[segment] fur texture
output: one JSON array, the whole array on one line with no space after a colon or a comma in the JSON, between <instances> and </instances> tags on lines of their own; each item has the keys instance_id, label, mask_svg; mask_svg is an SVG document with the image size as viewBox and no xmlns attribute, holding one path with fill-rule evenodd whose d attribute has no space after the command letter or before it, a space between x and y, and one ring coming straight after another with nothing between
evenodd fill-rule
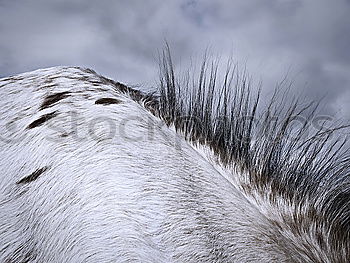
<instances>
[{"instance_id":1,"label":"fur texture","mask_svg":"<svg viewBox=\"0 0 350 263\"><path fill-rule=\"evenodd\" d=\"M0 126L0 177L0 262L229 262L347 262L350 256L349 163L348 151L341 150L343 143L329 138L335 129L318 132L304 139L305 126L294 132L288 130L295 116L302 116L305 107L298 109L297 102L286 108L273 100L259 118L263 123L256 124L245 116L257 117L258 97L252 100L246 79L235 78L228 72L221 88L217 85L215 66L208 71L204 63L199 81L180 83L176 78L169 53L165 53L161 70L160 96L145 94L103 77L88 69L59 67L36 71L0 80L1 113ZM186 83L194 83L196 88L186 90ZM309 110L309 118L315 113Z\"/></svg>"}]
</instances>

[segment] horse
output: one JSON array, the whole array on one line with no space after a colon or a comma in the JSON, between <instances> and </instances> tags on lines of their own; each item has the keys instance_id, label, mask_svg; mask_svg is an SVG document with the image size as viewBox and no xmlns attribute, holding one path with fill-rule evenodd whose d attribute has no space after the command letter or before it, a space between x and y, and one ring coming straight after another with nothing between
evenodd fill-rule
<instances>
[{"instance_id":1,"label":"horse","mask_svg":"<svg viewBox=\"0 0 350 263\"><path fill-rule=\"evenodd\" d=\"M305 104L296 99L288 102L286 93L276 91L268 103L261 108L260 90L254 93L247 74L237 74L235 69L228 69L220 83L217 65L206 62L202 64L198 78L178 77L169 54L165 54L160 64L159 92L147 93L102 76L90 69L78 67L56 67L38 70L0 79L0 179L0 263L43 262L231 262L320 262L350 262L350 160L346 140L336 132L347 127L326 127L323 119L317 119L317 107L314 103ZM319 129L310 132L310 123L319 124Z\"/></svg>"}]
</instances>

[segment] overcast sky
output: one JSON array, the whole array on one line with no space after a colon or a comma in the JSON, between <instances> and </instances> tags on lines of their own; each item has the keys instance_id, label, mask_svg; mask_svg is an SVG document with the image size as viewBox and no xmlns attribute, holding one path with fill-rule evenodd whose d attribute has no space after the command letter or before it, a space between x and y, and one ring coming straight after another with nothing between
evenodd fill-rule
<instances>
[{"instance_id":1,"label":"overcast sky","mask_svg":"<svg viewBox=\"0 0 350 263\"><path fill-rule=\"evenodd\" d=\"M220 55L222 59L232 54L235 61L247 67L254 80L262 81L266 90L270 89L288 73L294 84L293 92L311 99L323 98L324 111L350 120L350 0L179 0L175 1L155 0L100 0L96 1L82 0L34 0L30 1L18 0L0 0L0 76L6 76L35 69L59 65L69 65L89 67L104 75L127 84L139 84L148 88L154 85L158 75L157 54L164 46L164 39L169 42L177 66L186 65L190 58L202 55L208 46L214 54Z\"/></svg>"}]
</instances>

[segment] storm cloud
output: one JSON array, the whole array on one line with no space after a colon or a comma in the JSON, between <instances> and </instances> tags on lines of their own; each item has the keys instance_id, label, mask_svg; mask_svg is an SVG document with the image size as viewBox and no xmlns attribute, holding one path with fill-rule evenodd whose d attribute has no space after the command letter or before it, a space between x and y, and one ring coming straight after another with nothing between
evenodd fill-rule
<instances>
[{"instance_id":1,"label":"storm cloud","mask_svg":"<svg viewBox=\"0 0 350 263\"><path fill-rule=\"evenodd\" d=\"M59 65L69 65L89 67L104 75L127 84L136 84L148 89L155 85L158 73L157 58L166 40L170 45L178 67L188 64L191 58L202 55L208 47L223 60L232 55L235 61L246 66L253 79L262 82L265 89L270 90L287 75L293 83L293 92L297 95L301 94L309 99L323 99L323 112L350 120L350 0L216 0L167 1L155 0L144 1L128 0L73 1L61 0L46 1L42 0L24 1L16 0L8 1L0 0L0 76L6 76L35 69Z\"/></svg>"}]
</instances>

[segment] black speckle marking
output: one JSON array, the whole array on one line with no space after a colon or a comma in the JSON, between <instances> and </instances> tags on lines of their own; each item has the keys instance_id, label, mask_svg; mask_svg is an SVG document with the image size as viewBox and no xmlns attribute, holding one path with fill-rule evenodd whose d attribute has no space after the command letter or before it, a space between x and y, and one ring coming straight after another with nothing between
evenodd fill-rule
<instances>
[{"instance_id":1,"label":"black speckle marking","mask_svg":"<svg viewBox=\"0 0 350 263\"><path fill-rule=\"evenodd\" d=\"M40 110L50 107L50 106L59 101L68 97L69 96L69 92L62 92L53 94L47 96L41 105Z\"/></svg>"},{"instance_id":2,"label":"black speckle marking","mask_svg":"<svg viewBox=\"0 0 350 263\"><path fill-rule=\"evenodd\" d=\"M122 103L122 101L114 98L103 98L96 100L95 103L96 104L108 105L111 104L118 104Z\"/></svg>"},{"instance_id":3,"label":"black speckle marking","mask_svg":"<svg viewBox=\"0 0 350 263\"><path fill-rule=\"evenodd\" d=\"M36 171L16 182L16 184L24 184L29 183L35 180L43 173L47 170L48 170L48 167L46 166L44 167L36 170Z\"/></svg>"},{"instance_id":4,"label":"black speckle marking","mask_svg":"<svg viewBox=\"0 0 350 263\"><path fill-rule=\"evenodd\" d=\"M30 129L40 126L45 122L51 119L56 116L57 116L57 113L55 112L54 112L47 114L43 115L38 119L29 124L27 128Z\"/></svg>"}]
</instances>

